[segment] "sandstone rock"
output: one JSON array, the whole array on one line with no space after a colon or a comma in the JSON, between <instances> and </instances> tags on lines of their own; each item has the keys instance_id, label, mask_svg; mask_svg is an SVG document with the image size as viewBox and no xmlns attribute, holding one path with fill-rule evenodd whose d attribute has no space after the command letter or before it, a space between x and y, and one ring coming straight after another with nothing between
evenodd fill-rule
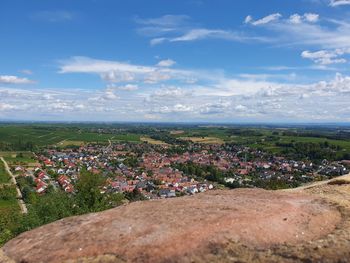
<instances>
[{"instance_id":1,"label":"sandstone rock","mask_svg":"<svg viewBox=\"0 0 350 263\"><path fill-rule=\"evenodd\" d=\"M276 191L268 191L256 189L239 189L228 191L213 191L198 195L172 199L137 202L99 213L63 219L22 234L9 242L2 248L5 255L17 262L139 262L198 262L229 261L234 257L245 263L252 260L266 262L279 262L287 250L294 262L298 257L293 248L299 253L302 248L305 254L309 245L311 253L316 253L309 241L321 239L334 232L337 225L343 222L341 213L334 207L317 196L303 193Z\"/></svg>"}]
</instances>

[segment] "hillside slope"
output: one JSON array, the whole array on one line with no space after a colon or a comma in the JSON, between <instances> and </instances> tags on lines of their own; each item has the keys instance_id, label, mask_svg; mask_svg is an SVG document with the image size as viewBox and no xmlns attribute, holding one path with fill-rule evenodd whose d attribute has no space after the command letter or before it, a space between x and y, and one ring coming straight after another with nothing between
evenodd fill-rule
<instances>
[{"instance_id":1,"label":"hillside slope","mask_svg":"<svg viewBox=\"0 0 350 263\"><path fill-rule=\"evenodd\" d=\"M337 180L290 191L268 191L257 189L242 189L227 191L214 191L189 197L133 203L103 212L64 219L22 234L6 244L0 252L0 262L152 262L252 262L305 262L321 260L325 262L350 262L350 185L347 176Z\"/></svg>"}]
</instances>

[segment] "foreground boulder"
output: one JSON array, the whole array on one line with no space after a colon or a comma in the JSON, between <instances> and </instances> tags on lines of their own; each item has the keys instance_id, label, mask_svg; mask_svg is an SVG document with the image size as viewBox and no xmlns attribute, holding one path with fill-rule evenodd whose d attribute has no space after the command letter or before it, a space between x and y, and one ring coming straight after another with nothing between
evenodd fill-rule
<instances>
[{"instance_id":1,"label":"foreground boulder","mask_svg":"<svg viewBox=\"0 0 350 263\"><path fill-rule=\"evenodd\" d=\"M305 194L306 189L299 193L283 191L268 191L256 189L238 189L240 190L214 191L187 197L131 203L108 211L63 219L22 234L6 244L0 253L0 261L31 262L155 262L249 261L275 262L282 261L302 261L304 256L308 259L327 258L320 251L327 244L327 238L337 231L340 225L344 225L344 211L335 208L324 196ZM340 236L342 244L333 254L329 253L329 260L348 260L350 242L346 239L347 233ZM328 185L324 187L349 187L342 185ZM317 189L321 194L323 185ZM338 241L333 238L332 245ZM347 249L341 250L342 245ZM317 243L322 239L322 244Z\"/></svg>"}]
</instances>

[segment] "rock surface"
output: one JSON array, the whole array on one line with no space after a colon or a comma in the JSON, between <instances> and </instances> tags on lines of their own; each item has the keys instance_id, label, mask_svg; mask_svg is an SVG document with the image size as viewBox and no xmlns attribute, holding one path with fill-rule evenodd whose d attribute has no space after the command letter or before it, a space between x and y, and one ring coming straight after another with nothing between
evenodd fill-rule
<instances>
[{"instance_id":1,"label":"rock surface","mask_svg":"<svg viewBox=\"0 0 350 263\"><path fill-rule=\"evenodd\" d=\"M0 252L0 261L31 262L200 262L226 261L255 262L290 262L321 259L325 262L347 262L350 258L349 212L350 190L348 184L334 185L324 184L293 191L268 191L257 189L244 189L221 191L214 191L189 197L133 203L103 212L64 219L22 234L6 244Z\"/></svg>"}]
</instances>

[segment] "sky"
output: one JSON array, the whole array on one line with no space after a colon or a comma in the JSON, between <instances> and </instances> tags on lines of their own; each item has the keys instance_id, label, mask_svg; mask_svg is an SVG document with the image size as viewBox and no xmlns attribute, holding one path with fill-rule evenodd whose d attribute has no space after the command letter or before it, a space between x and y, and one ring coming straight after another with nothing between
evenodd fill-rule
<instances>
[{"instance_id":1,"label":"sky","mask_svg":"<svg viewBox=\"0 0 350 263\"><path fill-rule=\"evenodd\" d=\"M0 120L11 121L57 121L204 122L250 123L259 122L307 123L350 122L350 0L166 0L1 0L0 5Z\"/></svg>"}]
</instances>

